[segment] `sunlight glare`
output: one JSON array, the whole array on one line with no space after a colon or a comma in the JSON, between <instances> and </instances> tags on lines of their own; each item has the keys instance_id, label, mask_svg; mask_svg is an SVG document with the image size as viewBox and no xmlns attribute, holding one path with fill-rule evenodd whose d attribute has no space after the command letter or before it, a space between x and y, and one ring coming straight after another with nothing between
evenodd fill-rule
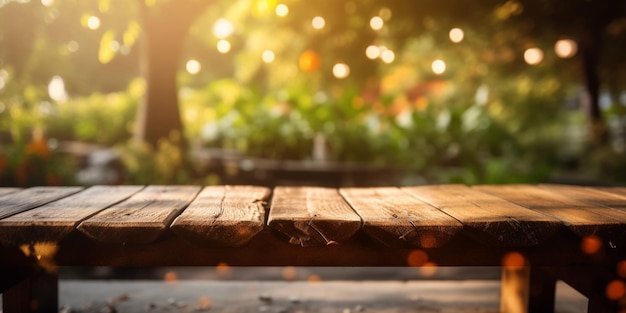
<instances>
[{"instance_id":1,"label":"sunlight glare","mask_svg":"<svg viewBox=\"0 0 626 313\"><path fill-rule=\"evenodd\" d=\"M201 65L200 62L194 59L190 59L192 60L188 60L186 64L186 69L189 74L194 75L198 74L199 73L201 69Z\"/></svg>"},{"instance_id":2,"label":"sunlight glare","mask_svg":"<svg viewBox=\"0 0 626 313\"><path fill-rule=\"evenodd\" d=\"M348 65L343 63L338 63L333 66L333 74L336 78L341 79L347 78L348 77L350 73L350 69Z\"/></svg>"},{"instance_id":3,"label":"sunlight glare","mask_svg":"<svg viewBox=\"0 0 626 313\"><path fill-rule=\"evenodd\" d=\"M450 40L454 43L458 43L462 41L464 38L464 33L462 29L458 28L454 28L450 30L449 35Z\"/></svg>"},{"instance_id":4,"label":"sunlight glare","mask_svg":"<svg viewBox=\"0 0 626 313\"><path fill-rule=\"evenodd\" d=\"M376 17L371 18L370 23L370 27L375 31L377 31L383 28L384 24L384 23L383 19L379 16L374 16Z\"/></svg>"},{"instance_id":5,"label":"sunlight glare","mask_svg":"<svg viewBox=\"0 0 626 313\"><path fill-rule=\"evenodd\" d=\"M528 48L524 53L524 59L527 64L532 65L536 65L542 62L544 57L544 54L542 50L538 48Z\"/></svg>"},{"instance_id":6,"label":"sunlight glare","mask_svg":"<svg viewBox=\"0 0 626 313\"><path fill-rule=\"evenodd\" d=\"M315 29L320 30L325 27L325 20L324 18L320 16L317 16L312 19L312 27Z\"/></svg>"},{"instance_id":7,"label":"sunlight glare","mask_svg":"<svg viewBox=\"0 0 626 313\"><path fill-rule=\"evenodd\" d=\"M289 9L287 5L283 4L279 4L276 8L275 11L277 16L282 17L284 17L288 15L289 11Z\"/></svg>"},{"instance_id":8,"label":"sunlight glare","mask_svg":"<svg viewBox=\"0 0 626 313\"><path fill-rule=\"evenodd\" d=\"M561 39L556 42L554 47L556 55L561 58L570 58L577 54L578 47L576 42L570 39Z\"/></svg>"},{"instance_id":9,"label":"sunlight glare","mask_svg":"<svg viewBox=\"0 0 626 313\"><path fill-rule=\"evenodd\" d=\"M446 70L446 63L442 60L438 59L433 62L431 68L432 66L432 70L435 74L439 75L443 74Z\"/></svg>"},{"instance_id":10,"label":"sunlight glare","mask_svg":"<svg viewBox=\"0 0 626 313\"><path fill-rule=\"evenodd\" d=\"M229 41L224 39L220 40L219 40L217 44L217 49L220 53L224 54L228 53L231 49L231 45Z\"/></svg>"},{"instance_id":11,"label":"sunlight glare","mask_svg":"<svg viewBox=\"0 0 626 313\"><path fill-rule=\"evenodd\" d=\"M41 0L42 5L46 6L44 7L49 7L53 5L54 4L54 0Z\"/></svg>"},{"instance_id":12,"label":"sunlight glare","mask_svg":"<svg viewBox=\"0 0 626 313\"><path fill-rule=\"evenodd\" d=\"M101 24L101 21L99 17L95 16L90 16L87 20L87 27L92 30L95 30L99 28Z\"/></svg>"},{"instance_id":13,"label":"sunlight glare","mask_svg":"<svg viewBox=\"0 0 626 313\"><path fill-rule=\"evenodd\" d=\"M229 21L223 18L219 18L214 24L213 27L213 33L217 38L222 39L223 39L229 36L234 32L234 28L233 24Z\"/></svg>"}]
</instances>

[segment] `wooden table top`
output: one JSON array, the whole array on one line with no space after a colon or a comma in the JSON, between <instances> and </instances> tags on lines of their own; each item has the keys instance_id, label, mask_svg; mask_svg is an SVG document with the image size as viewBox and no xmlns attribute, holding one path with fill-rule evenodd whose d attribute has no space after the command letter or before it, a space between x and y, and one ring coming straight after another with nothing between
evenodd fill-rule
<instances>
[{"instance_id":1,"label":"wooden table top","mask_svg":"<svg viewBox=\"0 0 626 313\"><path fill-rule=\"evenodd\" d=\"M244 245L268 227L295 246L321 246L339 244L362 232L383 246L399 247L437 248L443 246L463 230L479 241L503 247L530 247L539 245L564 229L582 238L589 237L598 238L607 246L621 248L626 238L626 187L597 188L554 185L496 185L490 186L434 185L432 186L364 188L277 187L273 190L256 186L123 186L65 187L0 188L0 245L13 246L35 242L58 242L74 232L79 232L94 241L109 244L145 244L153 242L168 234L178 236L187 241L215 247L236 247Z\"/></svg>"}]
</instances>

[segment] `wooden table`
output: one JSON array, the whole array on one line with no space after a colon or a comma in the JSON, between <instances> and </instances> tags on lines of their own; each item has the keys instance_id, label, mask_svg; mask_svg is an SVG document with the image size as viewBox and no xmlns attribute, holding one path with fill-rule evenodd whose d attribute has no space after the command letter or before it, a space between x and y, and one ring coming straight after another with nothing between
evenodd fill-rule
<instances>
[{"instance_id":1,"label":"wooden table","mask_svg":"<svg viewBox=\"0 0 626 313\"><path fill-rule=\"evenodd\" d=\"M553 312L555 281L563 280L589 298L589 312L617 312L626 305L626 187L595 188L553 185L517 185L487 186L439 185L434 186L357 188L279 187L272 190L256 186L121 186L67 187L0 188L0 289L3 293L3 313L54 311L57 305L57 279L55 272L58 266L214 266L220 264L240 266L503 266L502 312Z\"/></svg>"}]
</instances>

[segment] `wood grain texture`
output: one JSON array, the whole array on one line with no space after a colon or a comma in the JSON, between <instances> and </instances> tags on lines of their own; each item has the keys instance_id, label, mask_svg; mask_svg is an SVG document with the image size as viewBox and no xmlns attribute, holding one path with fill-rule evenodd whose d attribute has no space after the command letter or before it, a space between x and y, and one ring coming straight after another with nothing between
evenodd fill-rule
<instances>
[{"instance_id":1,"label":"wood grain texture","mask_svg":"<svg viewBox=\"0 0 626 313\"><path fill-rule=\"evenodd\" d=\"M279 187L275 188L268 220L268 225L273 229L288 238L291 244L303 246L320 246L340 243L349 239L362 227L362 221L358 214L349 206L336 189L315 187Z\"/></svg>"},{"instance_id":2,"label":"wood grain texture","mask_svg":"<svg viewBox=\"0 0 626 313\"><path fill-rule=\"evenodd\" d=\"M0 196L6 195L12 193L22 190L21 188L5 187L0 187Z\"/></svg>"},{"instance_id":3,"label":"wood grain texture","mask_svg":"<svg viewBox=\"0 0 626 313\"><path fill-rule=\"evenodd\" d=\"M36 242L57 242L72 232L81 221L104 209L129 197L144 187L138 186L95 186L81 192L42 206L0 220L0 243L18 245Z\"/></svg>"},{"instance_id":4,"label":"wood grain texture","mask_svg":"<svg viewBox=\"0 0 626 313\"><path fill-rule=\"evenodd\" d=\"M82 187L34 187L11 193L10 193L0 197L0 219L8 217L31 209L56 200L80 191Z\"/></svg>"},{"instance_id":5,"label":"wood grain texture","mask_svg":"<svg viewBox=\"0 0 626 313\"><path fill-rule=\"evenodd\" d=\"M386 246L395 247L401 247L410 246L426 248L433 248L442 246L461 230L463 226L460 222L434 207L397 188L389 187L381 188L343 188L339 191L361 217L364 223L364 230L373 238Z\"/></svg>"},{"instance_id":6,"label":"wood grain texture","mask_svg":"<svg viewBox=\"0 0 626 313\"><path fill-rule=\"evenodd\" d=\"M176 218L170 228L177 234L189 241L203 245L226 247L238 247L246 244L264 228L265 214L264 202L270 194L270 189L264 187L250 186L210 186L203 189L198 196L181 215Z\"/></svg>"},{"instance_id":7,"label":"wood grain texture","mask_svg":"<svg viewBox=\"0 0 626 313\"><path fill-rule=\"evenodd\" d=\"M598 206L578 201L566 196L536 186L524 185L506 185L504 186L475 186L474 189L486 192L510 201L522 206L553 216L565 223L568 228L578 235L583 237L592 236L598 236L609 242L623 242L626 234L626 230L625 225L615 218L598 213Z\"/></svg>"},{"instance_id":8,"label":"wood grain texture","mask_svg":"<svg viewBox=\"0 0 626 313\"><path fill-rule=\"evenodd\" d=\"M520 206L494 196L477 191L463 185L440 185L438 186L424 186L403 188L419 199L430 204L458 220L467 228L480 239L487 239L487 244L495 244L506 247L523 247L536 246L556 233L563 225L558 219Z\"/></svg>"},{"instance_id":9,"label":"wood grain texture","mask_svg":"<svg viewBox=\"0 0 626 313\"><path fill-rule=\"evenodd\" d=\"M567 197L571 199L589 204L594 205L594 212L614 218L625 224L626 224L626 196L621 196L617 194L601 191L603 190L586 187L559 185L542 185L539 187Z\"/></svg>"},{"instance_id":10,"label":"wood grain texture","mask_svg":"<svg viewBox=\"0 0 626 313\"><path fill-rule=\"evenodd\" d=\"M141 244L153 242L165 233L173 220L196 196L201 188L197 186L148 186L140 192L123 202L102 211L81 223L77 228L82 232L93 239L104 243Z\"/></svg>"},{"instance_id":11,"label":"wood grain texture","mask_svg":"<svg viewBox=\"0 0 626 313\"><path fill-rule=\"evenodd\" d=\"M625 197L626 197L626 187L599 187L593 189L597 190L618 195Z\"/></svg>"}]
</instances>

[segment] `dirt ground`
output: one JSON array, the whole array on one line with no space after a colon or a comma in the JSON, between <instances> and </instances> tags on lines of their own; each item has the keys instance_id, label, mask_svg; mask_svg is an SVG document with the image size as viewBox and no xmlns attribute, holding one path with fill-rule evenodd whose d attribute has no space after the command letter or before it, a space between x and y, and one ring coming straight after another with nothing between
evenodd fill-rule
<instances>
[{"instance_id":1,"label":"dirt ground","mask_svg":"<svg viewBox=\"0 0 626 313\"><path fill-rule=\"evenodd\" d=\"M62 271L61 276L59 300L61 313L181 312L328 313L354 313L358 312L399 313L419 312L430 313L494 313L499 311L500 283L493 269L439 269L434 272L414 272L393 268L237 268L220 267L212 269L176 268L162 268L145 272L129 269L119 273L105 267L85 276L75 271ZM564 284L558 283L556 312L565 313L586 312L586 299ZM129 277L125 271L134 272L136 277ZM109 279L95 278L100 275ZM133 279L118 279L124 277Z\"/></svg>"},{"instance_id":2,"label":"dirt ground","mask_svg":"<svg viewBox=\"0 0 626 313\"><path fill-rule=\"evenodd\" d=\"M141 281L63 281L60 287L60 303L64 306L60 312L110 313L117 312L218 312L319 313L347 313L362 312L395 313L423 312L434 313L476 313L499 312L499 285L497 281L357 281L306 282L212 281L185 281L169 282ZM578 297L560 284L557 312L566 313L586 312L586 300Z\"/></svg>"}]
</instances>

